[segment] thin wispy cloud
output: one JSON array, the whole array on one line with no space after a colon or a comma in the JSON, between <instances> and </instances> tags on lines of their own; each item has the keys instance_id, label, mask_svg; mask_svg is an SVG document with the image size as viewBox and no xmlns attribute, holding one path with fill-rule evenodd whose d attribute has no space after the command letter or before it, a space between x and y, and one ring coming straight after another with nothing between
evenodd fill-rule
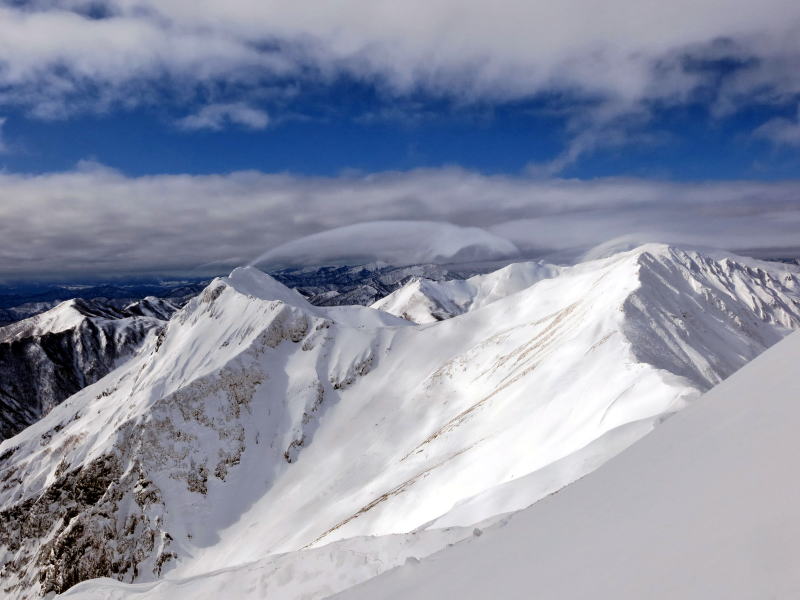
<instances>
[{"instance_id":1,"label":"thin wispy cloud","mask_svg":"<svg viewBox=\"0 0 800 600\"><path fill-rule=\"evenodd\" d=\"M754 133L755 136L769 141L780 146L800 146L800 106L798 106L797 116L794 120L780 117L769 120L757 128Z\"/></svg>"},{"instance_id":2,"label":"thin wispy cloud","mask_svg":"<svg viewBox=\"0 0 800 600\"><path fill-rule=\"evenodd\" d=\"M223 175L168 175L129 177L98 165L84 165L79 171L33 176L0 174L0 276L5 278L142 272L222 272L246 257L248 261L276 248L275 262L285 262L289 253L305 263L325 263L353 257L401 263L418 261L425 225L420 225L420 236L393 237L386 221L422 221L454 226L452 255L467 247L472 238L506 256L514 246L519 257L575 258L600 243L636 232L638 241L659 240L723 248L762 255L795 255L800 249L800 182L752 182L682 183L612 178L586 181L486 175L455 168L326 177L305 177L246 172ZM360 224L362 228L318 237L322 232ZM436 247L426 257L447 262L448 256ZM414 225L398 224L405 232Z\"/></svg>"},{"instance_id":3,"label":"thin wispy cloud","mask_svg":"<svg viewBox=\"0 0 800 600\"><path fill-rule=\"evenodd\" d=\"M230 125L236 125L255 130L263 129L269 124L269 116L265 111L240 103L231 103L229 104L213 104L204 106L197 113L181 118L176 123L179 128L189 130L219 130Z\"/></svg>"},{"instance_id":4,"label":"thin wispy cloud","mask_svg":"<svg viewBox=\"0 0 800 600\"><path fill-rule=\"evenodd\" d=\"M0 117L0 154L8 152L9 148L5 138L5 134L4 129L7 119L4 117Z\"/></svg>"}]
</instances>

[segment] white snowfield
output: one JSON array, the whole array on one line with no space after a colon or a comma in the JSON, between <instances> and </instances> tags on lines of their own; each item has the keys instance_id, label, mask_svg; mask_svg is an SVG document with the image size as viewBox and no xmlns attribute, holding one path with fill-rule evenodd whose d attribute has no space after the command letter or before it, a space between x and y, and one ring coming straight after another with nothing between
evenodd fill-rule
<instances>
[{"instance_id":1,"label":"white snowfield","mask_svg":"<svg viewBox=\"0 0 800 600\"><path fill-rule=\"evenodd\" d=\"M800 333L794 333L597 471L474 537L413 564L407 564L336 597L342 600L459 599L627 600L792 599L800 598L800 481L797 458L800 453L800 376Z\"/></svg>"},{"instance_id":2,"label":"white snowfield","mask_svg":"<svg viewBox=\"0 0 800 600\"><path fill-rule=\"evenodd\" d=\"M0 445L0 508L25 507L10 513L9 531L34 531L15 545L6 543L7 568L1 574L10 599L63 591L81 579L108 573L133 584L111 583L107 579L80 583L66 595L81 598L219 598L219 590L236 590L236 598L320 598L348 588L411 557L424 557L483 526L530 505L596 468L650 431L659 420L684 406L800 325L800 280L797 268L656 244L554 272L528 286L507 286L508 294L439 323L419 325L367 307L311 307L298 295L252 267L217 280L173 317L164 333L118 370L72 397L40 422Z\"/></svg>"}]
</instances>

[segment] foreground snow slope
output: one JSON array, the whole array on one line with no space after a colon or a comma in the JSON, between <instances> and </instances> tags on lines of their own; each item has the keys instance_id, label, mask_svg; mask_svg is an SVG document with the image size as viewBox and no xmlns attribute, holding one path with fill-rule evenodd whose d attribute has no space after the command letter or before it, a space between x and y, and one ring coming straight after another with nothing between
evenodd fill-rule
<instances>
[{"instance_id":1,"label":"foreground snow slope","mask_svg":"<svg viewBox=\"0 0 800 600\"><path fill-rule=\"evenodd\" d=\"M789 599L800 597L800 480L797 476L800 418L800 334L795 332L644 439L590 475L475 537L414 564L403 566L339 596L342 600L476 598L639 600L643 598L671 600L741 599L762 598Z\"/></svg>"},{"instance_id":2,"label":"foreground snow slope","mask_svg":"<svg viewBox=\"0 0 800 600\"><path fill-rule=\"evenodd\" d=\"M8 597L30 597L40 592L63 592L82 580L102 576L143 583L165 577L174 583L350 538L427 531L424 554L448 539L432 530L447 526L467 526L528 505L590 471L650 430L657 421L721 380L800 324L797 268L653 245L568 269L516 293L446 321L422 326L364 307L318 308L256 269L239 269L212 284L172 318L164 332L126 365L69 399L43 420L0 446L0 541L5 559L0 575ZM395 565L407 548L383 564Z\"/></svg>"},{"instance_id":3,"label":"foreground snow slope","mask_svg":"<svg viewBox=\"0 0 800 600\"><path fill-rule=\"evenodd\" d=\"M472 535L473 528L448 528L402 534L350 538L319 547L272 555L244 564L215 570L192 577L177 579L169 577L154 582L135 584L127 584L108 578L88 581L77 585L58 597L67 600L228 600L305 600L325 598L370 579L389 569L403 564L410 557L417 560Z\"/></svg>"}]
</instances>

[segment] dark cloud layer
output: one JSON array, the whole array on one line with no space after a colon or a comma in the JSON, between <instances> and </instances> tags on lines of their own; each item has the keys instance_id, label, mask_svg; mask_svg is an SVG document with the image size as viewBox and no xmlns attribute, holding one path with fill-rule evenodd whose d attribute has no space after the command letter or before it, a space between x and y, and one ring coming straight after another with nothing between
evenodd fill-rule
<instances>
[{"instance_id":1,"label":"dark cloud layer","mask_svg":"<svg viewBox=\"0 0 800 600\"><path fill-rule=\"evenodd\" d=\"M800 182L757 182L675 183L630 179L569 180L483 175L455 168L317 178L244 172L222 175L162 175L133 178L92 164L72 172L34 176L0 174L0 278L144 273L219 272L251 260L288 242L336 228L377 221L423 221L482 228L486 234L454 229L455 248L472 235L506 252L503 239L517 247L521 256L575 257L613 238L677 242L758 253L795 255L800 247ZM371 245L363 241L391 235L391 227L381 222L373 229L365 225L348 235L333 235L301 244L303 262L323 263L341 259L355 248L368 259ZM394 239L373 257L390 262L413 262L419 258L420 236L409 236L406 246ZM409 230L406 222L396 229Z\"/></svg>"}]
</instances>

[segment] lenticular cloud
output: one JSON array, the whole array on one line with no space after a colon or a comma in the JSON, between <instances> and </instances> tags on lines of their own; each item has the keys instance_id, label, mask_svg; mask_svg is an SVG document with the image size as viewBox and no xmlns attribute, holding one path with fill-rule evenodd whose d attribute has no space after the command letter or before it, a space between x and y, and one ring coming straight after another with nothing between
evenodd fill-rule
<instances>
[{"instance_id":1,"label":"lenticular cloud","mask_svg":"<svg viewBox=\"0 0 800 600\"><path fill-rule=\"evenodd\" d=\"M345 226L314 234L283 244L259 256L250 264L301 264L358 263L380 261L396 265L427 263L439 263L504 259L520 255L517 247L508 240L477 227L463 227L447 223L424 221L375 221Z\"/></svg>"}]
</instances>

